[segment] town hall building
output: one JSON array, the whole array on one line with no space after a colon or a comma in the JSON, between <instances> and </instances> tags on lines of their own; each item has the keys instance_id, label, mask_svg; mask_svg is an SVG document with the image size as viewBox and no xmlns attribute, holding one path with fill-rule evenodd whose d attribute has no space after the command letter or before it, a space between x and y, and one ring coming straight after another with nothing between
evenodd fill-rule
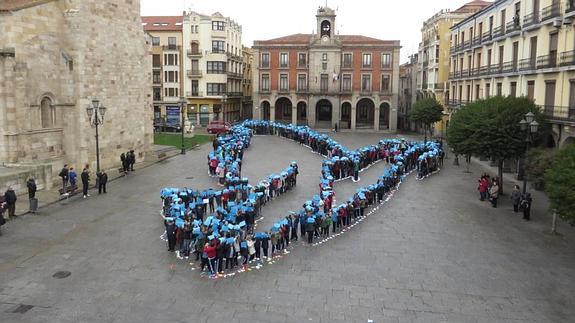
<instances>
[{"instance_id":1,"label":"town hall building","mask_svg":"<svg viewBox=\"0 0 575 323\"><path fill-rule=\"evenodd\" d=\"M363 129L396 131L399 81L400 42L396 40L382 40L359 35L340 35L336 29L336 12L328 7L320 7L317 12L317 32L312 34L296 34L269 40L254 41L253 101L254 105L253 117L259 119L305 125L312 127L329 129L337 126L341 129Z\"/></svg>"}]
</instances>

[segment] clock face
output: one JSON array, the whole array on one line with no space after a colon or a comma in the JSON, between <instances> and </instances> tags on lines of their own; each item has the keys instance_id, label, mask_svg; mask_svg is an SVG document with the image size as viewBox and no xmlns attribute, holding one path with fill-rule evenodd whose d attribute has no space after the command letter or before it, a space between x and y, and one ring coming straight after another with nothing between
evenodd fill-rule
<instances>
[{"instance_id":1,"label":"clock face","mask_svg":"<svg viewBox=\"0 0 575 323\"><path fill-rule=\"evenodd\" d=\"M327 36L323 36L322 39L323 42L325 42L329 41L329 37Z\"/></svg>"}]
</instances>

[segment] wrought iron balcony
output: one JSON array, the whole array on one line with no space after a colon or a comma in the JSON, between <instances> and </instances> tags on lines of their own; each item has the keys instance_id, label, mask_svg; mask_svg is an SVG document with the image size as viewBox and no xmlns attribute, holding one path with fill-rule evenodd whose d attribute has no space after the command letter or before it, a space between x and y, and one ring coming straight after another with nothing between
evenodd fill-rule
<instances>
[{"instance_id":1,"label":"wrought iron balcony","mask_svg":"<svg viewBox=\"0 0 575 323\"><path fill-rule=\"evenodd\" d=\"M203 96L203 92L197 91L188 91L187 93L186 91L186 96L189 97L201 97Z\"/></svg>"},{"instance_id":2,"label":"wrought iron balcony","mask_svg":"<svg viewBox=\"0 0 575 323\"><path fill-rule=\"evenodd\" d=\"M506 28L507 34L512 33L516 31L520 31L521 29L518 18L517 20L511 21L507 23Z\"/></svg>"},{"instance_id":3,"label":"wrought iron balcony","mask_svg":"<svg viewBox=\"0 0 575 323\"><path fill-rule=\"evenodd\" d=\"M493 38L495 38L503 36L505 33L505 26L503 25L501 25L493 29Z\"/></svg>"},{"instance_id":4,"label":"wrought iron balcony","mask_svg":"<svg viewBox=\"0 0 575 323\"><path fill-rule=\"evenodd\" d=\"M575 65L575 51L568 51L566 52L562 52L560 55L560 66L568 66Z\"/></svg>"},{"instance_id":5,"label":"wrought iron balcony","mask_svg":"<svg viewBox=\"0 0 575 323\"><path fill-rule=\"evenodd\" d=\"M202 76L202 71L200 70L187 70L187 76L191 78L198 78Z\"/></svg>"},{"instance_id":6,"label":"wrought iron balcony","mask_svg":"<svg viewBox=\"0 0 575 323\"><path fill-rule=\"evenodd\" d=\"M539 69L548 68L552 68L557 66L557 54L550 54L548 55L538 56L537 59L537 68Z\"/></svg>"},{"instance_id":7,"label":"wrought iron balcony","mask_svg":"<svg viewBox=\"0 0 575 323\"><path fill-rule=\"evenodd\" d=\"M534 70L536 67L536 60L533 56L533 58L529 58L523 59L519 61L519 68L518 66L519 71L523 71Z\"/></svg>"},{"instance_id":8,"label":"wrought iron balcony","mask_svg":"<svg viewBox=\"0 0 575 323\"><path fill-rule=\"evenodd\" d=\"M466 40L466 42L465 40L461 46L462 51L463 50L467 49L471 47L471 40Z\"/></svg>"},{"instance_id":9,"label":"wrought iron balcony","mask_svg":"<svg viewBox=\"0 0 575 323\"><path fill-rule=\"evenodd\" d=\"M483 39L482 40L482 35L478 35L473 38L472 45L475 46L479 45L481 44Z\"/></svg>"},{"instance_id":10,"label":"wrought iron balcony","mask_svg":"<svg viewBox=\"0 0 575 323\"><path fill-rule=\"evenodd\" d=\"M482 37L482 41L485 42L492 40L492 35L491 31L486 31L488 32L483 33Z\"/></svg>"},{"instance_id":11,"label":"wrought iron balcony","mask_svg":"<svg viewBox=\"0 0 575 323\"><path fill-rule=\"evenodd\" d=\"M560 3L558 0L557 2L551 5L546 7L541 10L541 21L542 21L560 16Z\"/></svg>"},{"instance_id":12,"label":"wrought iron balcony","mask_svg":"<svg viewBox=\"0 0 575 323\"><path fill-rule=\"evenodd\" d=\"M563 122L575 123L575 107L571 107L551 106L544 105L542 110L544 115L551 121L558 122Z\"/></svg>"},{"instance_id":13,"label":"wrought iron balcony","mask_svg":"<svg viewBox=\"0 0 575 323\"><path fill-rule=\"evenodd\" d=\"M540 20L539 12L533 12L535 13L531 13L524 16L523 21L523 26L524 28L527 27L537 24L541 21Z\"/></svg>"},{"instance_id":14,"label":"wrought iron balcony","mask_svg":"<svg viewBox=\"0 0 575 323\"><path fill-rule=\"evenodd\" d=\"M202 57L203 55L202 51L196 50L187 50L187 56L190 57Z\"/></svg>"}]
</instances>

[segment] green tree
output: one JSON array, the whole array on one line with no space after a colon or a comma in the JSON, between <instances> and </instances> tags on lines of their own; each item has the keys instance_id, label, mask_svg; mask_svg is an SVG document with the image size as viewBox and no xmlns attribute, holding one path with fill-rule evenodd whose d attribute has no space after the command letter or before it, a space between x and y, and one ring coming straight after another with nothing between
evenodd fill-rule
<instances>
[{"instance_id":1,"label":"green tree","mask_svg":"<svg viewBox=\"0 0 575 323\"><path fill-rule=\"evenodd\" d=\"M525 166L525 174L527 178L533 185L537 190L543 190L545 187L545 172L550 168L553 163L556 150L552 149L540 148L533 148L535 149L530 149L527 155Z\"/></svg>"},{"instance_id":2,"label":"green tree","mask_svg":"<svg viewBox=\"0 0 575 323\"><path fill-rule=\"evenodd\" d=\"M545 190L550 200L550 208L565 220L571 221L575 221L575 143L556 153L555 159L551 167L545 174L545 179L546 183Z\"/></svg>"},{"instance_id":3,"label":"green tree","mask_svg":"<svg viewBox=\"0 0 575 323\"><path fill-rule=\"evenodd\" d=\"M443 112L443 108L441 104L434 98L425 98L416 102L412 108L409 114L409 119L413 121L421 124L424 128L425 141L427 140L427 136L428 130L431 138L431 126L435 123L442 120Z\"/></svg>"},{"instance_id":4,"label":"green tree","mask_svg":"<svg viewBox=\"0 0 575 323\"><path fill-rule=\"evenodd\" d=\"M543 125L545 122L539 108L530 100L526 98L504 97L495 97L484 100L476 101L462 108L453 114L447 133L448 141L455 153L463 155L472 155L492 158L497 161L501 192L503 192L503 160L523 156L526 150L526 133L520 128L519 123L524 117L526 113L531 112L535 114L535 120ZM546 127L542 126L539 134L544 133Z\"/></svg>"}]
</instances>

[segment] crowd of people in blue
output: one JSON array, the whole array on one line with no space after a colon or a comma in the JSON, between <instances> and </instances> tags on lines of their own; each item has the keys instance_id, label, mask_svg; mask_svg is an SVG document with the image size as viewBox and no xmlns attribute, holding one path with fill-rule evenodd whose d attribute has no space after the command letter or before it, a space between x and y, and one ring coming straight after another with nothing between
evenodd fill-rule
<instances>
[{"instance_id":1,"label":"crowd of people in blue","mask_svg":"<svg viewBox=\"0 0 575 323\"><path fill-rule=\"evenodd\" d=\"M161 193L163 204L162 215L164 219L169 250L176 252L178 258L188 258L193 254L203 273L206 269L211 279L250 270L248 264L256 260L260 264L265 260L270 261L275 255L288 253L289 244L300 239L312 244L316 241L345 230L358 220L366 217L366 209L382 203L385 196L396 188L406 174L416 170L418 178L423 178L439 169L439 158L442 153L441 144L434 142L418 143L395 139L380 140L378 144L366 146L356 150L349 150L325 134L318 133L306 126L298 126L258 120L247 120L235 126L226 134L214 139L213 149L208 156L209 175L217 176L223 189L198 191L192 189L164 188ZM303 203L301 209L287 214L267 230L257 231L256 225L262 209L270 199L278 197L296 187L299 171L297 163L293 162L278 174L273 174L253 186L241 174L243 153L250 145L254 134L280 136L297 142L324 156L318 193ZM354 195L338 204L335 200L334 185L336 181L351 178L357 182L361 170L377 162L386 162L387 166L383 175L375 183L358 189Z\"/></svg>"}]
</instances>

